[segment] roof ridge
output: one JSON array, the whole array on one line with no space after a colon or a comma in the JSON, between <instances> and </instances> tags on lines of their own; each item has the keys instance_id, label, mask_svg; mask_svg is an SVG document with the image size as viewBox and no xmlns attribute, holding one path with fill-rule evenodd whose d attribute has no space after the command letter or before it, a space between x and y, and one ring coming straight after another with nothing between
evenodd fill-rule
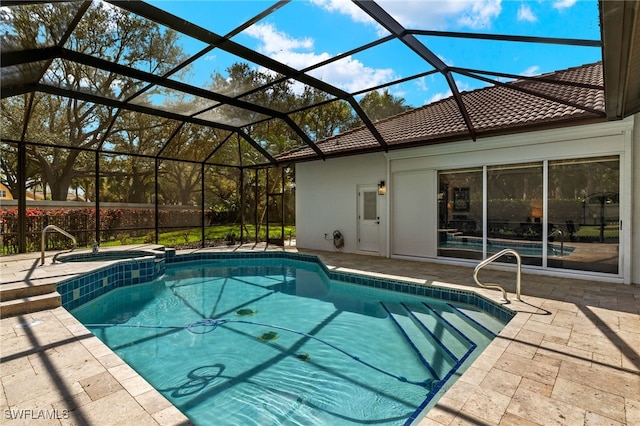
<instances>
[{"instance_id":1,"label":"roof ridge","mask_svg":"<svg viewBox=\"0 0 640 426\"><path fill-rule=\"evenodd\" d=\"M584 70L590 68L600 65L602 65L602 61L597 61L597 62L586 64L579 66L570 67L565 69L539 74L534 76L530 76L527 78L523 78L509 82L504 83L508 85L513 85L524 84L533 82L537 81L543 83L551 77L556 78L563 75L580 70Z\"/></svg>"},{"instance_id":2,"label":"roof ridge","mask_svg":"<svg viewBox=\"0 0 640 426\"><path fill-rule=\"evenodd\" d=\"M566 69L557 70L537 75L531 77L536 78L543 77L549 75L557 75L563 73L565 73L571 71L575 71L581 69L592 67L598 65L602 65L602 60L596 62L565 68ZM529 79L527 79L522 80L525 81ZM520 80L515 80L518 81L522 81Z\"/></svg>"}]
</instances>

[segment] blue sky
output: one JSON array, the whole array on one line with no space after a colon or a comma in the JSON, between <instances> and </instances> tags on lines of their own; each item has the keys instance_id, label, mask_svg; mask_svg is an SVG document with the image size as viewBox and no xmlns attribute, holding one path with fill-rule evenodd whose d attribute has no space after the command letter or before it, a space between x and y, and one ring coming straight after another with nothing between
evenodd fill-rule
<instances>
[{"instance_id":1,"label":"blue sky","mask_svg":"<svg viewBox=\"0 0 640 426\"><path fill-rule=\"evenodd\" d=\"M379 4L407 29L416 29L598 40L600 36L597 0L538 0L532 1L465 0L430 1L379 0ZM385 36L387 32L370 19L364 12L349 0L294 0L233 38L236 42L300 70ZM416 36L447 65L523 75L535 75L601 60L601 49L597 47L582 47L512 42L484 41L438 37ZM390 81L431 70L431 66L397 40L312 71L312 75L349 92L370 88ZM272 1L228 1L218 0L180 1L158 0L150 3L220 35L224 35L272 5ZM443 76L436 74L389 88L390 92L405 99L408 105L417 107L451 95ZM208 85L212 73L226 74L225 69L234 63L247 61L216 49L194 63L185 82L200 86ZM459 90L472 90L487 84L477 80L454 74ZM188 54L194 54L205 46L200 42L184 37L180 42Z\"/></svg>"}]
</instances>

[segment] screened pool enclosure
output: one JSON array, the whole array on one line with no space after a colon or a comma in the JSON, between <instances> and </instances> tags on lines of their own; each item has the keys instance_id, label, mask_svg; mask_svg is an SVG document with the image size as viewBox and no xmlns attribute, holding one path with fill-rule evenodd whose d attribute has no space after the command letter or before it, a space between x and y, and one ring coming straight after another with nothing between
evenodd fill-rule
<instances>
[{"instance_id":1,"label":"screened pool enclosure","mask_svg":"<svg viewBox=\"0 0 640 426\"><path fill-rule=\"evenodd\" d=\"M620 119L637 110L632 98L617 95L631 89L619 83L627 68L607 65L607 57L617 58L625 42L613 37L607 45L607 30L634 5L620 6L610 2L579 2L592 16L589 23L567 19L563 28L550 28L546 34L506 34L489 26L451 32L435 22L410 20L398 10L397 2L343 1L348 14L339 15L323 2L193 2L141 2L140 1L3 1L0 10L2 36L2 140L0 146L0 248L3 255L39 250L42 228L53 224L74 234L79 246L154 243L187 248L258 240L281 245L295 238L295 163L282 154L304 147L313 152L305 161L415 146L424 142L409 139L390 145L379 121L438 100L435 92L417 100L410 96L416 86L429 85L453 99L464 128L454 139L430 140L429 144L482 137L476 130L477 113L464 104L461 92L529 77L501 60L503 47L548 57L549 71L605 60L605 87L614 80L617 94L606 93L607 111L560 99L552 91L526 94L556 101L591 112L601 120ZM360 129L377 142L374 148L334 151L316 142ZM322 21L322 33L290 35L288 56L268 44L293 33L291 15L312 29ZM321 46L323 33L341 40L339 48L318 47L322 54L309 54L313 40ZM358 78L348 81L335 78L337 72L359 65ZM49 248L63 249L70 243L65 237L49 235ZM407 65L403 72L389 71L398 61ZM460 50L471 60L449 60ZM430 3L438 16L446 3ZM470 53L486 49L497 53L476 56ZM543 79L544 84L563 86L568 83ZM345 25L345 16L353 16L352 26ZM561 54L579 51L577 56Z\"/></svg>"}]
</instances>

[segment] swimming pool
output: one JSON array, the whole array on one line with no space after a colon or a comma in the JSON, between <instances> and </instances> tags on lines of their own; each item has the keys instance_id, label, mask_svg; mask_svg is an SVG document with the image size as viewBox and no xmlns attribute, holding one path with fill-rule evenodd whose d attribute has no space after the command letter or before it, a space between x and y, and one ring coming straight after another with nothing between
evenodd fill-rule
<instances>
[{"instance_id":1,"label":"swimming pool","mask_svg":"<svg viewBox=\"0 0 640 426\"><path fill-rule=\"evenodd\" d=\"M227 258L168 264L162 279L115 289L71 311L83 324L103 324L89 327L93 332L197 424L402 424L413 420L437 398L493 338L510 317L508 311L471 293L369 278L350 274L338 277L317 263L279 259L239 259ZM447 300L428 298L423 295L436 292ZM352 283L338 282L335 277Z\"/></svg>"}]
</instances>

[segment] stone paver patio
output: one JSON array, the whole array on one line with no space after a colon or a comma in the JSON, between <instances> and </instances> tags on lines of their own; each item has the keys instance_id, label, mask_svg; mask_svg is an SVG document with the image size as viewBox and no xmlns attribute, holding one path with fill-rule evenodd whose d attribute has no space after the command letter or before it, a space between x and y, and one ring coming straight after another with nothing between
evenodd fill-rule
<instances>
[{"instance_id":1,"label":"stone paver patio","mask_svg":"<svg viewBox=\"0 0 640 426\"><path fill-rule=\"evenodd\" d=\"M514 271L482 270L483 281L504 285L513 301L509 306L518 314L426 416L419 425L640 425L640 287L528 274L523 274L522 303L514 300ZM0 396L3 424L152 425L189 425L189 420L64 309L48 310L0 320L1 350L0 377L3 392ZM474 284L470 267L390 259L341 253L298 250L305 253L318 255L329 267L371 274L400 277L433 285L472 289L496 301L501 297L499 291L479 289ZM37 254L1 257L0 287L14 285L23 280L34 286L48 275L69 276L86 270L86 264L69 264L39 269L34 266ZM240 249L265 250L264 246L251 245Z\"/></svg>"}]
</instances>

